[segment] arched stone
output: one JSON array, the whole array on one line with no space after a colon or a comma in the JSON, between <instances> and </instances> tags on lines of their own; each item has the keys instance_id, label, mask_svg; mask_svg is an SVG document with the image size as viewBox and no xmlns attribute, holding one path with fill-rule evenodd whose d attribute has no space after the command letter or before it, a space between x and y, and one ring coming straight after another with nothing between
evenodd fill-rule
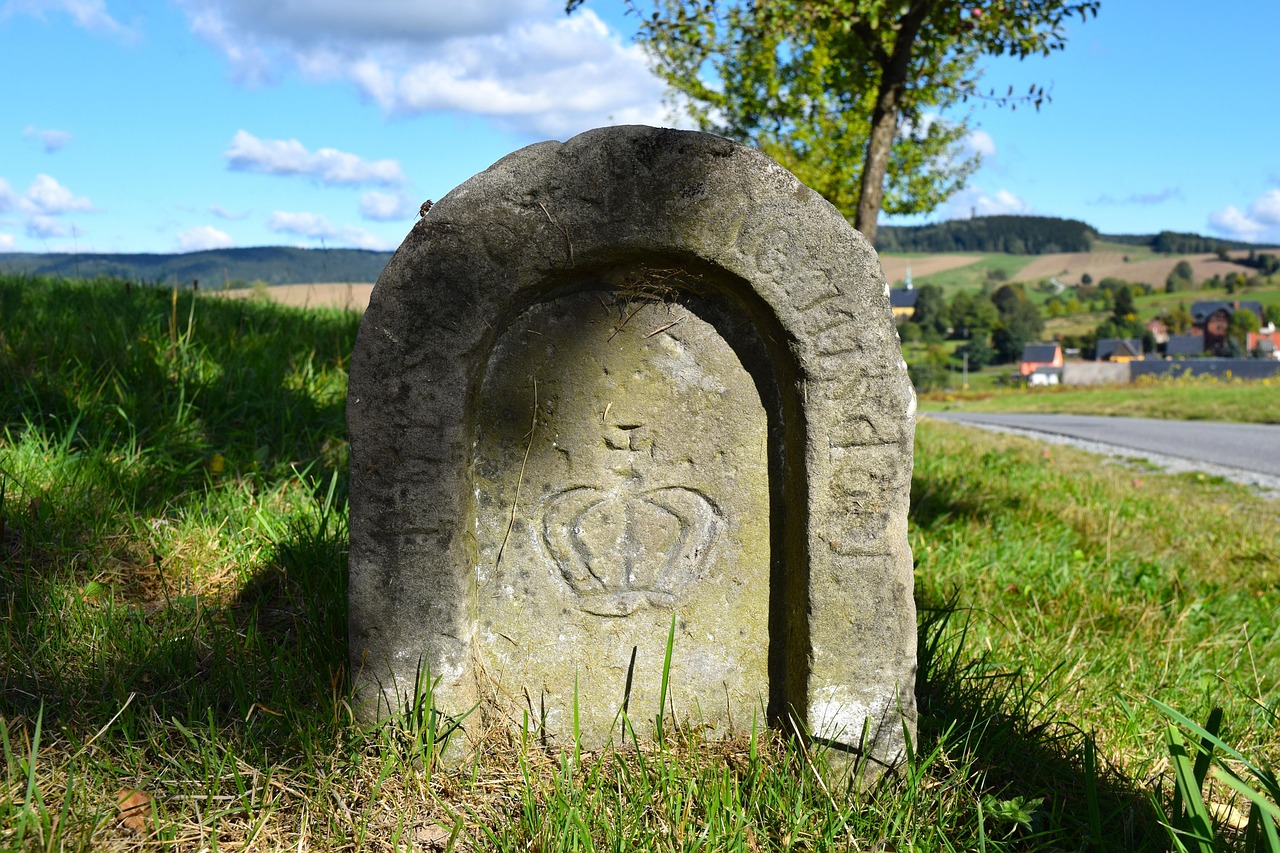
<instances>
[{"instance_id":1,"label":"arched stone","mask_svg":"<svg viewBox=\"0 0 1280 853\"><path fill-rule=\"evenodd\" d=\"M678 713L722 730L793 715L813 736L891 764L901 755L903 724L914 731L915 620L907 521L915 408L875 253L834 208L765 156L717 136L643 127L613 127L518 150L446 195L415 226L375 286L352 359L348 405L351 448L350 638L352 665L366 718L404 707L424 671L435 681L433 701L445 714L525 715L549 737L568 738L575 690L583 742L603 743L624 700L634 721L655 716L669 629L676 625L667 698Z\"/></svg>"}]
</instances>

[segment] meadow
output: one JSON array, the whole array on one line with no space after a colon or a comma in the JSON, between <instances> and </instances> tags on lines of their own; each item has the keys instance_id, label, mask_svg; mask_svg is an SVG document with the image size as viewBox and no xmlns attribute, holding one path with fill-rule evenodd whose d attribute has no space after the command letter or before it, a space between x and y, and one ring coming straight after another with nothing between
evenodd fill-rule
<instances>
[{"instance_id":1,"label":"meadow","mask_svg":"<svg viewBox=\"0 0 1280 853\"><path fill-rule=\"evenodd\" d=\"M206 298L115 281L67 282L7 276L0 279L0 825L0 849L43 850L842 850L1274 850L1274 768L1280 756L1280 505L1213 478L1135 470L1068 449L926 421L918 426L910 524L919 610L919 740L902 769L861 789L828 786L822 748L767 730L711 741L694 726L635 716L639 732L663 725L663 747L623 742L599 753L547 752L529 731L448 731L431 709L429 690L382 726L361 726L352 713L346 645L347 452L343 414L347 369L359 320L350 312ZM457 767L439 760L445 736L471 738L474 757ZM1198 724L1221 737L1212 761L1196 749Z\"/></svg>"},{"instance_id":2,"label":"meadow","mask_svg":"<svg viewBox=\"0 0 1280 853\"><path fill-rule=\"evenodd\" d=\"M1010 412L1084 414L1110 416L1280 424L1280 383L1273 379L1253 381L1221 380L1211 376L1193 377L1141 377L1138 382L1123 385L992 388L922 394L919 403L921 410L959 410L979 412Z\"/></svg>"}]
</instances>

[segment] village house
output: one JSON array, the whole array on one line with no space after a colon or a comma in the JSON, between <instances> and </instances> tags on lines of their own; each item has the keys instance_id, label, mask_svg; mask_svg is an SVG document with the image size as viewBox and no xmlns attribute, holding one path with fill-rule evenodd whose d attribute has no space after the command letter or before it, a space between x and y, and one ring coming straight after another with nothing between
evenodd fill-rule
<instances>
[{"instance_id":1,"label":"village house","mask_svg":"<svg viewBox=\"0 0 1280 853\"><path fill-rule=\"evenodd\" d=\"M1144 360L1144 353L1141 339L1133 338L1126 339L1104 338L1098 340L1095 349L1095 360L1123 363L1139 360Z\"/></svg>"},{"instance_id":2,"label":"village house","mask_svg":"<svg viewBox=\"0 0 1280 853\"><path fill-rule=\"evenodd\" d=\"M890 289L890 305L893 316L895 322L905 322L910 320L914 313L919 292L908 286L903 288Z\"/></svg>"},{"instance_id":3,"label":"village house","mask_svg":"<svg viewBox=\"0 0 1280 853\"><path fill-rule=\"evenodd\" d=\"M1205 351L1214 352L1226 346L1228 329L1231 317L1237 310L1250 310L1257 316L1260 326L1263 320L1263 310L1260 302L1236 300L1232 301L1197 301L1191 307L1192 323L1192 334L1203 336Z\"/></svg>"},{"instance_id":4,"label":"village house","mask_svg":"<svg viewBox=\"0 0 1280 853\"><path fill-rule=\"evenodd\" d=\"M1055 342L1025 343L1018 370L1022 376L1029 376L1039 368L1062 368L1064 363L1062 348Z\"/></svg>"},{"instance_id":5,"label":"village house","mask_svg":"<svg viewBox=\"0 0 1280 853\"><path fill-rule=\"evenodd\" d=\"M1270 324L1257 332L1248 332L1247 337L1247 351L1258 356L1276 360L1280 360L1280 334L1274 324Z\"/></svg>"},{"instance_id":6,"label":"village house","mask_svg":"<svg viewBox=\"0 0 1280 853\"><path fill-rule=\"evenodd\" d=\"M914 313L919 294L919 292L914 290L910 264L906 264L904 287L890 290L890 305L895 323L910 321Z\"/></svg>"}]
</instances>

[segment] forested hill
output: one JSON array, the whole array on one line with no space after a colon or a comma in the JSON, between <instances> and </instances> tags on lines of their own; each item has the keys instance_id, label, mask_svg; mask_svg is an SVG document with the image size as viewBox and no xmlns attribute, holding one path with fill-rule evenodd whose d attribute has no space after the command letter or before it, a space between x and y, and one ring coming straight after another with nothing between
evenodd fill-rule
<instances>
[{"instance_id":1,"label":"forested hill","mask_svg":"<svg viewBox=\"0 0 1280 853\"><path fill-rule=\"evenodd\" d=\"M1099 235L1095 229L1081 221L1051 217L1000 215L947 221L923 226L882 226L878 229L877 250L890 253L999 252L1014 254L1046 254L1064 252L1089 252L1096 240L1145 246L1156 252L1176 254L1211 253L1220 249L1248 249L1257 247L1250 243L1165 231L1151 235Z\"/></svg>"},{"instance_id":2,"label":"forested hill","mask_svg":"<svg viewBox=\"0 0 1280 853\"><path fill-rule=\"evenodd\" d=\"M310 249L283 247L221 249L179 254L0 253L0 273L23 273L68 278L116 277L144 283L178 282L187 285L197 279L203 288L242 286L255 281L277 284L324 282L374 283L393 253L354 249ZM1254 248L1253 244L1165 231L1154 235L1100 235L1085 222L1049 217L1021 216L989 216L918 226L880 226L877 250L892 253L935 253L954 252L1032 254L1090 251L1095 240L1146 246L1157 252L1183 254Z\"/></svg>"},{"instance_id":3,"label":"forested hill","mask_svg":"<svg viewBox=\"0 0 1280 853\"><path fill-rule=\"evenodd\" d=\"M877 250L885 252L1002 252L1014 254L1044 254L1060 252L1088 252L1096 233L1084 222L1049 217L1009 216L1002 215L953 220L922 226L881 226L878 230Z\"/></svg>"},{"instance_id":4,"label":"forested hill","mask_svg":"<svg viewBox=\"0 0 1280 853\"><path fill-rule=\"evenodd\" d=\"M33 274L69 278L116 277L148 283L163 283L175 280L185 285L198 279L202 287L215 288L231 283L240 285L259 280L271 284L322 282L374 282L393 253L353 249L309 249L282 247L258 247L212 250L181 254L162 254L0 253L0 272Z\"/></svg>"}]
</instances>

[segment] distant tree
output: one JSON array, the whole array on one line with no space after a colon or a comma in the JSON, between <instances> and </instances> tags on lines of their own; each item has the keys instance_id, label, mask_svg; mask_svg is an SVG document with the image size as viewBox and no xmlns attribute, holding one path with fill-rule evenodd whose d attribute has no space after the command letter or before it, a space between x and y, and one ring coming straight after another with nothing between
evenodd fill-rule
<instances>
[{"instance_id":1,"label":"distant tree","mask_svg":"<svg viewBox=\"0 0 1280 853\"><path fill-rule=\"evenodd\" d=\"M908 366L908 372L913 384L918 391L927 391L941 389L946 385L949 354L941 345L930 345L927 349L923 359Z\"/></svg>"},{"instance_id":2,"label":"distant tree","mask_svg":"<svg viewBox=\"0 0 1280 853\"><path fill-rule=\"evenodd\" d=\"M1264 318L1267 324L1274 325L1280 325L1280 304L1264 305Z\"/></svg>"},{"instance_id":3,"label":"distant tree","mask_svg":"<svg viewBox=\"0 0 1280 853\"><path fill-rule=\"evenodd\" d=\"M967 362L970 370L978 370L992 363L995 358L996 354L989 343L987 334L985 333L974 335L962 349L960 354L967 354L968 358Z\"/></svg>"},{"instance_id":4,"label":"distant tree","mask_svg":"<svg viewBox=\"0 0 1280 853\"><path fill-rule=\"evenodd\" d=\"M1154 350L1154 338L1142 321L1138 319L1137 312L1130 287L1126 285L1113 290L1113 306L1111 316L1095 329L1095 339L1112 338L1142 339L1145 352Z\"/></svg>"},{"instance_id":5,"label":"distant tree","mask_svg":"<svg viewBox=\"0 0 1280 853\"><path fill-rule=\"evenodd\" d=\"M1185 304L1181 302L1177 307L1164 313L1161 318L1170 334L1186 334L1192 326L1193 319Z\"/></svg>"},{"instance_id":6,"label":"distant tree","mask_svg":"<svg viewBox=\"0 0 1280 853\"><path fill-rule=\"evenodd\" d=\"M882 252L1000 252L1012 254L1042 254L1054 252L1088 252L1096 235L1085 222L1048 217L997 215L952 220L921 226L881 226L877 233L876 248Z\"/></svg>"},{"instance_id":7,"label":"distant tree","mask_svg":"<svg viewBox=\"0 0 1280 853\"><path fill-rule=\"evenodd\" d=\"M1218 240L1194 234L1162 231L1153 238L1150 245L1155 252L1166 254L1193 254L1214 252L1225 246Z\"/></svg>"},{"instance_id":8,"label":"distant tree","mask_svg":"<svg viewBox=\"0 0 1280 853\"><path fill-rule=\"evenodd\" d=\"M1005 300L1006 308L1001 311L1001 319L992 334L992 345L1000 362L1013 362L1019 360L1025 344L1038 340L1043 331L1044 324L1037 306L1022 296L1012 301Z\"/></svg>"},{"instance_id":9,"label":"distant tree","mask_svg":"<svg viewBox=\"0 0 1280 853\"><path fill-rule=\"evenodd\" d=\"M1132 318L1136 318L1136 307L1134 303L1132 294L1129 288L1125 285L1114 292L1113 317L1118 320L1124 321Z\"/></svg>"},{"instance_id":10,"label":"distant tree","mask_svg":"<svg viewBox=\"0 0 1280 853\"><path fill-rule=\"evenodd\" d=\"M923 333L919 325L913 322L909 321L900 325L898 328L899 337L903 343L913 343L918 342L923 338Z\"/></svg>"},{"instance_id":11,"label":"distant tree","mask_svg":"<svg viewBox=\"0 0 1280 853\"><path fill-rule=\"evenodd\" d=\"M1247 333L1259 331L1259 320L1252 310L1240 309L1233 312L1229 320L1227 334L1228 338L1239 346L1242 352L1247 351Z\"/></svg>"},{"instance_id":12,"label":"distant tree","mask_svg":"<svg viewBox=\"0 0 1280 853\"><path fill-rule=\"evenodd\" d=\"M1141 321L1134 319L1126 321L1118 320L1113 317L1106 320L1096 328L1093 335L1096 340L1106 338L1137 339L1141 341L1145 352L1152 352L1155 348L1154 336Z\"/></svg>"},{"instance_id":13,"label":"distant tree","mask_svg":"<svg viewBox=\"0 0 1280 853\"><path fill-rule=\"evenodd\" d=\"M999 315L995 306L988 298L965 291L960 291L953 298L950 307L951 325L956 336L963 339L988 336L999 320Z\"/></svg>"},{"instance_id":14,"label":"distant tree","mask_svg":"<svg viewBox=\"0 0 1280 853\"><path fill-rule=\"evenodd\" d=\"M1005 284L999 288L992 294L991 301L996 307L1002 318L1012 312L1018 303L1028 301L1024 289L1021 284Z\"/></svg>"},{"instance_id":15,"label":"distant tree","mask_svg":"<svg viewBox=\"0 0 1280 853\"><path fill-rule=\"evenodd\" d=\"M919 288L912 321L921 327L922 331L928 332L932 331L939 334L945 334L949 328L949 312L942 289L936 285L926 284Z\"/></svg>"},{"instance_id":16,"label":"distant tree","mask_svg":"<svg viewBox=\"0 0 1280 853\"><path fill-rule=\"evenodd\" d=\"M1089 285L1093 283L1093 278L1087 271L1081 277L1081 283L1084 285Z\"/></svg>"},{"instance_id":17,"label":"distant tree","mask_svg":"<svg viewBox=\"0 0 1280 853\"><path fill-rule=\"evenodd\" d=\"M1190 289L1193 283L1194 273L1190 264L1185 258L1176 263L1166 280L1165 292L1175 292Z\"/></svg>"}]
</instances>

